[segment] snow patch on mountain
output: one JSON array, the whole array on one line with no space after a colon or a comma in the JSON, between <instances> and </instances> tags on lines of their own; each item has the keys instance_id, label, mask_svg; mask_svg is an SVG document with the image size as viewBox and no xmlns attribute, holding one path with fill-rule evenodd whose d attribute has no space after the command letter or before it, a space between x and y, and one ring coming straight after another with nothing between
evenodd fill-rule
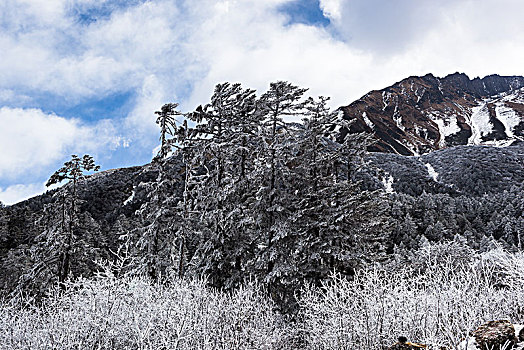
<instances>
[{"instance_id":1,"label":"snow patch on mountain","mask_svg":"<svg viewBox=\"0 0 524 350\"><path fill-rule=\"evenodd\" d=\"M492 140L483 142L482 145L488 146L499 147L506 147L512 145L515 140L513 139L508 139L504 140Z\"/></svg>"},{"instance_id":2,"label":"snow patch on mountain","mask_svg":"<svg viewBox=\"0 0 524 350\"><path fill-rule=\"evenodd\" d=\"M460 128L457 121L457 116L454 114L450 116L446 116L436 112L428 113L429 118L437 125L439 131L440 137L439 146L442 147L446 146L445 142L445 138L456 133L460 132Z\"/></svg>"},{"instance_id":3,"label":"snow patch on mountain","mask_svg":"<svg viewBox=\"0 0 524 350\"><path fill-rule=\"evenodd\" d=\"M524 104L524 88L521 88L521 89L511 92L513 93L508 94L502 98L502 101L508 102L512 102L522 104Z\"/></svg>"},{"instance_id":4,"label":"snow patch on mountain","mask_svg":"<svg viewBox=\"0 0 524 350\"><path fill-rule=\"evenodd\" d=\"M363 119L366 124L367 125L372 129L374 129L375 125L374 124L368 117L366 112L365 111L362 115Z\"/></svg>"},{"instance_id":5,"label":"snow patch on mountain","mask_svg":"<svg viewBox=\"0 0 524 350\"><path fill-rule=\"evenodd\" d=\"M389 104L389 100L391 95L390 93L386 93L384 90L382 93L382 98L383 106L382 110L385 111Z\"/></svg>"},{"instance_id":6,"label":"snow patch on mountain","mask_svg":"<svg viewBox=\"0 0 524 350\"><path fill-rule=\"evenodd\" d=\"M505 127L505 131L508 137L514 137L514 129L521 121L521 119L515 110L506 106L503 102L497 103L495 108L497 119L501 121Z\"/></svg>"},{"instance_id":7,"label":"snow patch on mountain","mask_svg":"<svg viewBox=\"0 0 524 350\"><path fill-rule=\"evenodd\" d=\"M428 133L427 129L419 126L420 125L414 124L413 126L415 134L426 139L428 138Z\"/></svg>"},{"instance_id":8,"label":"snow patch on mountain","mask_svg":"<svg viewBox=\"0 0 524 350\"><path fill-rule=\"evenodd\" d=\"M438 175L440 174L438 174L430 163L425 163L425 165L428 171L429 176L435 181L437 181Z\"/></svg>"},{"instance_id":9,"label":"snow patch on mountain","mask_svg":"<svg viewBox=\"0 0 524 350\"><path fill-rule=\"evenodd\" d=\"M424 95L424 94L426 91L426 90L424 87L420 93L419 94L419 89L417 88L415 92L415 97L416 95L417 99L416 103L418 104Z\"/></svg>"},{"instance_id":10,"label":"snow patch on mountain","mask_svg":"<svg viewBox=\"0 0 524 350\"><path fill-rule=\"evenodd\" d=\"M393 116L393 119L400 130L405 131L405 126L403 125L403 121L402 117L398 112L398 104L397 106L396 104L395 109Z\"/></svg>"},{"instance_id":11,"label":"snow patch on mountain","mask_svg":"<svg viewBox=\"0 0 524 350\"><path fill-rule=\"evenodd\" d=\"M490 116L488 107L486 103L479 106L471 108L470 124L472 135L468 140L468 144L478 145L483 142L482 137L492 132L493 126L490 121Z\"/></svg>"},{"instance_id":12,"label":"snow patch on mountain","mask_svg":"<svg viewBox=\"0 0 524 350\"><path fill-rule=\"evenodd\" d=\"M420 156L417 146L408 140L404 139L400 140L397 140L397 141L412 152L413 156Z\"/></svg>"}]
</instances>

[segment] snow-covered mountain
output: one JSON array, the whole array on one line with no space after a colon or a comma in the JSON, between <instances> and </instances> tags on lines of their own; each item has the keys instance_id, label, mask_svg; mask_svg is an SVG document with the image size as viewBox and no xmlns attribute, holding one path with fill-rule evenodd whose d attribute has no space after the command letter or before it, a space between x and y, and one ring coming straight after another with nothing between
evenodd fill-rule
<instances>
[{"instance_id":1,"label":"snow-covered mountain","mask_svg":"<svg viewBox=\"0 0 524 350\"><path fill-rule=\"evenodd\" d=\"M353 103L340 109L346 119L355 120L351 127L351 132L373 132L379 141L371 150L409 155L416 155L456 145L486 145L505 146L519 140L524 140L524 76L505 76L491 75L482 79L476 78L472 80L465 74L455 73L440 79L430 74L420 77L413 76L384 89L372 91Z\"/></svg>"}]
</instances>

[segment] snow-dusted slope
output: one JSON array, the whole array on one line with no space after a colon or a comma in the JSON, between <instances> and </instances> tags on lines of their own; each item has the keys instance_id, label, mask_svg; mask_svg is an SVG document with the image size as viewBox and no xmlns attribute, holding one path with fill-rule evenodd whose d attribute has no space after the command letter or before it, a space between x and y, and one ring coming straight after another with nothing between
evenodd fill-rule
<instances>
[{"instance_id":1,"label":"snow-dusted slope","mask_svg":"<svg viewBox=\"0 0 524 350\"><path fill-rule=\"evenodd\" d=\"M444 78L437 78L430 74L422 77L411 77L380 91L373 91L346 107L341 108L346 119L356 119L351 128L351 132L367 131L376 135L378 141L372 150L383 151L408 155L415 155L427 153L431 151L458 145L483 145L506 146L518 140L524 140L524 77L503 77L495 75L471 80L464 74L455 73Z\"/></svg>"}]
</instances>

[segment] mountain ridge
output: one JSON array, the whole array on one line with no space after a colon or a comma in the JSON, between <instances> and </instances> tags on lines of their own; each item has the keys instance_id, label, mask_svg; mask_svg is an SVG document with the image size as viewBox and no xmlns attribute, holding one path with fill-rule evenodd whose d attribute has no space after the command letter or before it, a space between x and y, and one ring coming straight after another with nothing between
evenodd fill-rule
<instances>
[{"instance_id":1,"label":"mountain ridge","mask_svg":"<svg viewBox=\"0 0 524 350\"><path fill-rule=\"evenodd\" d=\"M439 79L432 74L421 76L411 76L383 89L371 91L359 99L339 109L343 118L354 121L349 130L351 133L364 132L373 133L377 139L377 143L369 151L396 153L403 155L417 155L452 146L474 144L508 145L517 140L524 141L524 77L491 75L481 78L470 79L465 73L455 73ZM348 130L343 128L340 137L344 137Z\"/></svg>"}]
</instances>

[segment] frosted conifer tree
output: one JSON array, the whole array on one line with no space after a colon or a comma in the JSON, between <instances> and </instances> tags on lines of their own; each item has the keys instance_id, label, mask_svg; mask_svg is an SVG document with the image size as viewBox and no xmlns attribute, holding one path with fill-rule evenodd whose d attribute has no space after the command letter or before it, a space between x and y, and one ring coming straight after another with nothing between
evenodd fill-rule
<instances>
[{"instance_id":1,"label":"frosted conifer tree","mask_svg":"<svg viewBox=\"0 0 524 350\"><path fill-rule=\"evenodd\" d=\"M278 246L277 242L283 240L289 231L286 218L290 215L286 207L290 201L288 197L290 196L288 180L289 168L292 162L293 141L290 136L296 126L289 123L283 118L298 118L304 111L305 104L302 98L307 89L303 89L284 81L279 81L270 84L269 89L258 100L259 112L262 119L262 131L263 143L257 159L257 168L253 178L259 188L253 210L260 234L256 237L257 243L256 261L255 268L257 273L264 277L272 294L272 286L280 281L281 271L275 270L275 263L283 253Z\"/></svg>"},{"instance_id":2,"label":"frosted conifer tree","mask_svg":"<svg viewBox=\"0 0 524 350\"><path fill-rule=\"evenodd\" d=\"M330 128L334 126L336 116L330 112L327 106L328 98L320 97L318 101L308 97L306 103L302 129L298 128L289 136L293 139L294 150L293 164L289 169L289 182L287 191L292 193L287 204L290 214L287 220L288 233L278 241L279 250L282 250L278 263L281 274L287 275L285 280L288 285L288 289L296 288L305 278L319 282L321 277L325 278L334 267L334 254L332 245L337 236L336 232L332 232L333 224L329 222L332 214L333 189L337 181L334 170L336 165L339 146L328 138Z\"/></svg>"},{"instance_id":3,"label":"frosted conifer tree","mask_svg":"<svg viewBox=\"0 0 524 350\"><path fill-rule=\"evenodd\" d=\"M147 194L147 200L137 212L143 225L134 231L137 248L140 263L137 269L146 272L154 282L168 273L181 269L181 263L175 263L181 259L176 253L176 240L181 241L177 235L182 224L182 216L179 205L181 195L178 183L183 183L183 166L178 163L180 156L175 156L175 163L168 156L178 140L177 123L182 123L175 118L184 114L177 110L178 103L167 103L162 106L161 110L154 113L158 115L156 122L160 128L160 150L158 155L150 165L153 171L157 173L156 179L152 182L140 184L142 188ZM173 168L173 164L178 164L181 168ZM180 270L177 274L183 274Z\"/></svg>"},{"instance_id":4,"label":"frosted conifer tree","mask_svg":"<svg viewBox=\"0 0 524 350\"><path fill-rule=\"evenodd\" d=\"M77 186L79 181L85 178L84 172L95 171L99 170L100 166L95 164L93 157L89 155L85 155L81 158L73 154L71 160L65 163L63 167L56 171L50 178L46 184L48 186L59 183L65 180L69 180L70 184L63 203L64 207L67 199L69 200L69 208L64 210L68 211L69 218L68 223L62 222L63 226L61 227L62 233L67 232L66 238L59 250L59 265L58 278L59 282L64 282L69 274L72 249L75 242L75 230L77 230L78 221L77 212Z\"/></svg>"},{"instance_id":5,"label":"frosted conifer tree","mask_svg":"<svg viewBox=\"0 0 524 350\"><path fill-rule=\"evenodd\" d=\"M251 216L244 211L248 196L254 197L253 190L249 179L254 167L255 154L262 140L259 136L260 120L256 110L255 91L243 88L238 84L223 83L216 86L210 103L203 107L199 106L189 117L197 125L187 133L193 137L183 146L192 154L187 157L193 161L192 167L195 172L190 188L190 195L194 204L194 214L198 212L205 223L205 229L201 231L201 239L200 248L197 254L200 258L197 268L201 271L211 275L213 284L229 286L239 282L244 258L252 249L246 246L248 242L247 236L251 222Z\"/></svg>"},{"instance_id":6,"label":"frosted conifer tree","mask_svg":"<svg viewBox=\"0 0 524 350\"><path fill-rule=\"evenodd\" d=\"M101 167L96 165L94 159L89 155L80 156L72 155L71 160L68 161L50 177L46 184L47 187L65 181L69 182L54 194L55 201L45 206L42 217L36 221L36 225L41 232L35 237L35 248L28 251L28 263L25 271L20 278L17 287L19 291L31 289L37 294L39 287L45 287L50 283L59 282L62 288L72 271L77 271L77 275L87 270L86 265L91 264L84 258L96 249L93 238L97 231L98 227L92 220L88 213L79 213L79 205L83 202L78 195L78 187L83 181L87 172L98 171Z\"/></svg>"},{"instance_id":7,"label":"frosted conifer tree","mask_svg":"<svg viewBox=\"0 0 524 350\"><path fill-rule=\"evenodd\" d=\"M155 111L155 114L158 115L156 122L160 128L160 139L161 143L160 147L159 156L163 160L171 150L171 146L173 139L168 137L170 136L173 137L176 131L176 116L182 115L182 113L176 109L178 107L178 103L167 103L162 106L160 111Z\"/></svg>"}]
</instances>

